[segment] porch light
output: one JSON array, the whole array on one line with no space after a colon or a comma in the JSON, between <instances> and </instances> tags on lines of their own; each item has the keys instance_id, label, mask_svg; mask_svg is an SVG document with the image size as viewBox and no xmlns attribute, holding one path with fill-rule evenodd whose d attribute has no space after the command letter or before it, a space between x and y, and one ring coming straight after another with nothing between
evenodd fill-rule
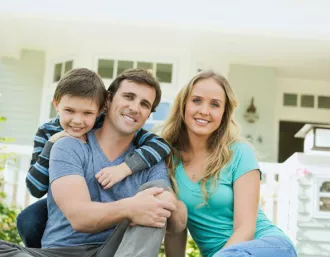
<instances>
[{"instance_id":1,"label":"porch light","mask_svg":"<svg viewBox=\"0 0 330 257\"><path fill-rule=\"evenodd\" d=\"M330 125L310 124L305 124L295 135L296 138L304 138L304 152L317 151L323 151L330 152Z\"/></svg>"},{"instance_id":2,"label":"porch light","mask_svg":"<svg viewBox=\"0 0 330 257\"><path fill-rule=\"evenodd\" d=\"M259 118L259 114L257 112L256 108L254 104L254 99L252 96L250 104L246 111L244 115L244 119L248 122L251 123L255 123Z\"/></svg>"}]
</instances>

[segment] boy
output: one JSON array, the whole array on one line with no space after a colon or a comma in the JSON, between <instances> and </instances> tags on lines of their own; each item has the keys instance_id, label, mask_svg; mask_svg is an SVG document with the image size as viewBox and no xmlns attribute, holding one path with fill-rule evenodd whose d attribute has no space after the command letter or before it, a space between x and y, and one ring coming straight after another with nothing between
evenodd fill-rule
<instances>
[{"instance_id":1,"label":"boy","mask_svg":"<svg viewBox=\"0 0 330 257\"><path fill-rule=\"evenodd\" d=\"M60 80L55 91L53 103L58 115L55 119L41 126L36 133L34 145L34 150L31 162L31 166L26 179L27 186L32 195L39 198L47 193L49 185L49 177L48 172L50 151L54 143L59 139L66 136L72 136L78 138L83 141L87 139L83 136L92 129L97 129L102 126L104 118L104 104L108 94L100 77L95 73L87 69L74 69L69 72ZM117 166L110 167L106 167L98 172L95 177L103 188L107 189L131 174L153 166L169 154L170 148L164 140L157 136L140 128L135 136L134 143L139 147L132 154L125 157L125 162ZM46 199L39 201L25 209L17 218L17 228L25 245L28 247L41 248L40 242L47 220L47 212ZM74 99L78 98L86 100L84 105L76 106ZM98 104L98 110L92 109L91 104L93 100Z\"/></svg>"}]
</instances>

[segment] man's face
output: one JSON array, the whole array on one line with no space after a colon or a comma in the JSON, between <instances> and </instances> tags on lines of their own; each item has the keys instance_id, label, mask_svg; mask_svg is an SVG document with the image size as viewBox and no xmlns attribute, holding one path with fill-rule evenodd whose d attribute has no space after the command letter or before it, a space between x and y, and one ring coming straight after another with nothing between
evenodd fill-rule
<instances>
[{"instance_id":1,"label":"man's face","mask_svg":"<svg viewBox=\"0 0 330 257\"><path fill-rule=\"evenodd\" d=\"M149 116L151 112L152 106L154 102L156 97L156 93L155 89L150 86L146 84L140 84L127 80L123 80L119 88L113 97L111 102L109 103L108 114L109 119L112 126L116 131L125 136L131 135L133 134L144 125Z\"/></svg>"},{"instance_id":2,"label":"man's face","mask_svg":"<svg viewBox=\"0 0 330 257\"><path fill-rule=\"evenodd\" d=\"M72 136L78 138L90 131L93 127L96 119L99 114L99 106L94 99L77 97L66 95L64 95L58 103L54 100L53 103L56 110L59 116L61 127L66 131Z\"/></svg>"}]
</instances>

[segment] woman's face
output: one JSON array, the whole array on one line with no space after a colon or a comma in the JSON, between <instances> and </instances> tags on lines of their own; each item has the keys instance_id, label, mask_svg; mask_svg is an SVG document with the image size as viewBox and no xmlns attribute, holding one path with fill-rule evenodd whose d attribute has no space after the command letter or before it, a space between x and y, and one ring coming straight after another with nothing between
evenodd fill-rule
<instances>
[{"instance_id":1,"label":"woman's face","mask_svg":"<svg viewBox=\"0 0 330 257\"><path fill-rule=\"evenodd\" d=\"M220 126L225 108L226 100L225 91L213 78L199 80L194 86L191 93L188 97L185 110L185 123L187 127L188 135L194 135L199 137L203 137L207 138Z\"/></svg>"}]
</instances>

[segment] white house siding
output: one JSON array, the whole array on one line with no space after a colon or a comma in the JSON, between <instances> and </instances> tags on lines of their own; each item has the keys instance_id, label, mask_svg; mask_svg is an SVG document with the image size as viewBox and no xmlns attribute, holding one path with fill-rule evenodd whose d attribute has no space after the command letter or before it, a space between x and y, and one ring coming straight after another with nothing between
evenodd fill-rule
<instances>
[{"instance_id":1,"label":"white house siding","mask_svg":"<svg viewBox=\"0 0 330 257\"><path fill-rule=\"evenodd\" d=\"M253 142L257 150L261 153L260 158L261 161L276 162L277 158L275 151L277 146L274 135L275 131L274 127L276 98L275 99L276 91L276 74L274 68L263 67L242 65L231 65L229 71L229 80L234 89L239 101L239 106L236 112L236 120L240 124L242 136L252 135ZM252 124L244 120L244 114L250 103L252 97L254 97L254 105L256 106L259 116L259 120ZM262 138L262 142L258 142L257 137Z\"/></svg>"},{"instance_id":2,"label":"white house siding","mask_svg":"<svg viewBox=\"0 0 330 257\"><path fill-rule=\"evenodd\" d=\"M0 92L2 96L0 99L0 115L6 117L7 121L3 124L0 132L2 136L15 138L15 144L31 145L33 141L33 137L36 131L39 120L41 98L45 61L45 56L44 52L27 50L22 50L20 59L4 58L0 58Z\"/></svg>"}]
</instances>

